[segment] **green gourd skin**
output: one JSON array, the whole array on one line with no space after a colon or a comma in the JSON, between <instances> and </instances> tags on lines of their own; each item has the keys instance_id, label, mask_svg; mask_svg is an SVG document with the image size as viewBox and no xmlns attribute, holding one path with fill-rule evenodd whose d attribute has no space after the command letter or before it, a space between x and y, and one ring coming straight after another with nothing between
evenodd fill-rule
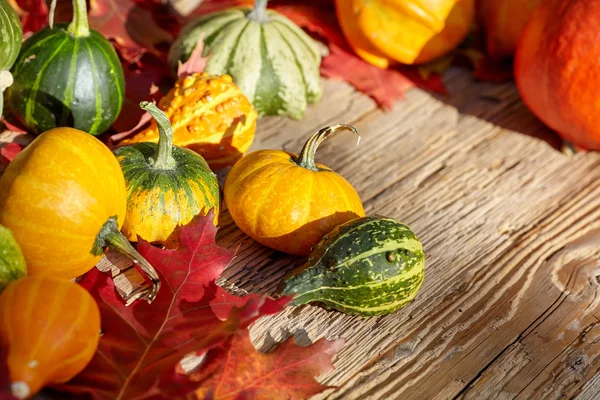
<instances>
[{"instance_id":1,"label":"green gourd skin","mask_svg":"<svg viewBox=\"0 0 600 400\"><path fill-rule=\"evenodd\" d=\"M325 237L313 250L306 264L287 278L282 294L295 296L292 304L297 305L315 302L323 304L326 308L333 309L349 314L364 316L390 314L401 308L414 299L422 284L424 277L425 258L422 245L409 227L391 218L371 216L352 220L338 227Z\"/></svg>"},{"instance_id":2,"label":"green gourd skin","mask_svg":"<svg viewBox=\"0 0 600 400\"><path fill-rule=\"evenodd\" d=\"M169 62L172 69L176 70L179 62L186 62L200 38L204 40L203 56L208 57L205 72L216 75L229 74L237 85L253 104L260 116L269 115L283 115L298 119L302 118L308 104L318 101L322 92L319 69L321 61L321 56L314 40L287 18L273 10L266 10L266 0L257 0L253 9L247 8L233 8L203 16L184 27L179 37L170 48Z\"/></svg>"},{"instance_id":3,"label":"green gourd skin","mask_svg":"<svg viewBox=\"0 0 600 400\"><path fill-rule=\"evenodd\" d=\"M0 292L11 282L27 275L27 270L25 260L22 251L13 235L9 229L1 225L0 226Z\"/></svg>"},{"instance_id":4,"label":"green gourd skin","mask_svg":"<svg viewBox=\"0 0 600 400\"><path fill-rule=\"evenodd\" d=\"M16 13L7 0L0 0L0 115L2 117L4 100L4 91L12 84L13 80L12 74L9 71L18 57L19 52L21 48L22 38L22 29L20 21Z\"/></svg>"},{"instance_id":5,"label":"green gourd skin","mask_svg":"<svg viewBox=\"0 0 600 400\"><path fill-rule=\"evenodd\" d=\"M59 126L67 126L82 130L94 135L99 135L109 128L119 115L124 99L124 77L121 63L111 43L99 33L88 28L85 0L74 0L74 21L70 24L58 24L51 28L47 27L37 32L25 41L18 59L13 68L14 84L8 91L9 105L18 120L32 132L37 134Z\"/></svg>"}]
</instances>

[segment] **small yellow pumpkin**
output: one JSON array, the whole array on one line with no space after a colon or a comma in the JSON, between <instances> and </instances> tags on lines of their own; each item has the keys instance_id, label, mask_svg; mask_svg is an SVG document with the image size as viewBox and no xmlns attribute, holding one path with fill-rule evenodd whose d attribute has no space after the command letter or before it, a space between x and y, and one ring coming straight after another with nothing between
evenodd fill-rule
<instances>
[{"instance_id":1,"label":"small yellow pumpkin","mask_svg":"<svg viewBox=\"0 0 600 400\"><path fill-rule=\"evenodd\" d=\"M335 125L320 130L307 141L299 155L277 150L261 150L248 154L233 166L226 179L224 187L224 199L228 210L238 227L249 236L263 245L286 253L307 256L314 245L320 241L323 236L339 225L350 220L365 216L363 206L358 194L348 181L324 165L314 163L315 153L320 143L336 131L349 130L358 135L354 127L347 125Z\"/></svg>"},{"instance_id":2,"label":"small yellow pumpkin","mask_svg":"<svg viewBox=\"0 0 600 400\"><path fill-rule=\"evenodd\" d=\"M95 353L100 338L100 313L96 302L88 292L77 284L70 281L56 278L35 276L22 278L9 284L0 296L0 341L8 348L7 364L12 393L16 398L28 398L47 385L67 382L84 369Z\"/></svg>"},{"instance_id":3,"label":"small yellow pumpkin","mask_svg":"<svg viewBox=\"0 0 600 400\"><path fill-rule=\"evenodd\" d=\"M195 73L177 81L174 88L159 101L159 107L168 117L172 125L173 133L173 144L177 146L187 148L200 154L208 163L212 169L219 169L233 165L250 147L253 141L256 127L257 113L249 101L235 84L230 75L215 76L204 73ZM149 128L120 142L119 146L143 142L157 143L159 139L159 127L153 120Z\"/></svg>"}]
</instances>

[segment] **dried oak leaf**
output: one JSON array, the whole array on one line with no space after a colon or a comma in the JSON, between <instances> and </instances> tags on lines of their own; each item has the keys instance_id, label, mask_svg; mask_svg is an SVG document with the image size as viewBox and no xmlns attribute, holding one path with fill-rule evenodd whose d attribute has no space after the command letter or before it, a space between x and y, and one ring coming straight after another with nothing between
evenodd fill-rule
<instances>
[{"instance_id":1,"label":"dried oak leaf","mask_svg":"<svg viewBox=\"0 0 600 400\"><path fill-rule=\"evenodd\" d=\"M162 286L154 303L138 302L129 307L124 306L120 297L116 295L113 282L107 275L94 269L80 282L95 298L100 308L102 333L98 349L92 361L81 374L67 384L56 387L60 398L67 398L67 392L79 399L83 394L95 399L171 399L184 398L199 386L180 373L179 363L188 354L203 353L222 344L239 329L244 328L261 316L281 311L291 299L287 298L276 300L257 295L245 296L242 303L223 304L222 290L213 281L233 258L234 252L220 247L215 242L216 229L212 224L211 213L180 229L179 236L179 248L175 250L162 250L141 241L138 249L155 267L161 276ZM229 312L226 320L219 319L213 311L213 306Z\"/></svg>"},{"instance_id":2,"label":"dried oak leaf","mask_svg":"<svg viewBox=\"0 0 600 400\"><path fill-rule=\"evenodd\" d=\"M331 341L322 339L307 347L296 346L292 338L277 346L276 350L270 353L257 352L251 342L248 330L240 330L223 345L208 352L198 372L191 373L191 379L203 384L196 392L198 399L240 399L271 400L304 399L329 388L318 383L314 378L333 369L332 358L343 346L343 339Z\"/></svg>"}]
</instances>

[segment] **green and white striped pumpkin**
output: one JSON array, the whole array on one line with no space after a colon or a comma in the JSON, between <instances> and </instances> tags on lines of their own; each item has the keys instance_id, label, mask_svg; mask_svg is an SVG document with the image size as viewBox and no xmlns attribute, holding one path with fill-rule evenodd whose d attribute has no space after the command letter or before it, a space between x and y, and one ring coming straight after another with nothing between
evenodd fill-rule
<instances>
[{"instance_id":1,"label":"green and white striped pumpkin","mask_svg":"<svg viewBox=\"0 0 600 400\"><path fill-rule=\"evenodd\" d=\"M9 105L16 117L34 133L40 133L59 126L70 126L97 136L110 127L120 112L124 99L124 77L121 63L111 43L95 30L89 30L85 0L74 0L74 17L71 25L60 24L40 30L25 41L18 59L13 68L14 84L8 90Z\"/></svg>"},{"instance_id":2,"label":"green and white striped pumpkin","mask_svg":"<svg viewBox=\"0 0 600 400\"><path fill-rule=\"evenodd\" d=\"M425 257L421 243L409 227L392 218L372 216L353 220L339 226L326 236L314 249L306 264L286 280L283 294L295 296L292 304L297 305L312 302L322 303L326 307L350 314L366 316L389 314L399 309L414 299L422 284L424 277Z\"/></svg>"},{"instance_id":3,"label":"green and white striped pumpkin","mask_svg":"<svg viewBox=\"0 0 600 400\"><path fill-rule=\"evenodd\" d=\"M27 275L26 263L22 251L15 238L9 229L1 225L0 226L0 292L11 282Z\"/></svg>"},{"instance_id":4,"label":"green and white striped pumpkin","mask_svg":"<svg viewBox=\"0 0 600 400\"><path fill-rule=\"evenodd\" d=\"M0 0L0 116L2 115L3 109L3 91L12 84L13 78L9 70L13 65L17 58L21 47L22 39L22 29L19 18L14 10L10 5L7 0Z\"/></svg>"},{"instance_id":5,"label":"green and white striped pumpkin","mask_svg":"<svg viewBox=\"0 0 600 400\"><path fill-rule=\"evenodd\" d=\"M199 40L203 37L204 43L203 55L208 57L205 72L216 75L230 74L237 85L253 104L260 116L269 115L283 115L298 119L302 118L308 104L318 101L322 92L319 69L321 60L320 52L314 40L287 18L273 10L266 10L266 0L256 0L254 8L232 8L206 15L188 24L171 47L169 54L169 62L172 69L176 70L179 63L187 61Z\"/></svg>"}]
</instances>

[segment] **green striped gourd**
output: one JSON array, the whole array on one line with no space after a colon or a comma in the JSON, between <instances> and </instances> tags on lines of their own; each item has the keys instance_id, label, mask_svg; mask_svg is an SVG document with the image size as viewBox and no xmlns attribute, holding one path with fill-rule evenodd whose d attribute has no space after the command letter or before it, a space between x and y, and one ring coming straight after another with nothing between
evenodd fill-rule
<instances>
[{"instance_id":1,"label":"green striped gourd","mask_svg":"<svg viewBox=\"0 0 600 400\"><path fill-rule=\"evenodd\" d=\"M19 18L14 10L10 5L7 0L0 0L0 117L3 112L4 94L4 90L12 84L13 78L9 71L16 60L20 50L22 41L22 29Z\"/></svg>"},{"instance_id":2,"label":"green striped gourd","mask_svg":"<svg viewBox=\"0 0 600 400\"><path fill-rule=\"evenodd\" d=\"M26 263L21 249L13 235L9 229L1 225L0 226L0 292L11 282L27 275Z\"/></svg>"},{"instance_id":3,"label":"green striped gourd","mask_svg":"<svg viewBox=\"0 0 600 400\"><path fill-rule=\"evenodd\" d=\"M120 112L124 98L124 78L121 63L111 43L95 30L89 30L85 0L73 0L74 16L70 25L60 24L40 30L25 41L18 59L13 69L14 83L8 92L10 108L18 119L32 132L39 133L60 126L70 126L97 136L110 127Z\"/></svg>"},{"instance_id":4,"label":"green striped gourd","mask_svg":"<svg viewBox=\"0 0 600 400\"><path fill-rule=\"evenodd\" d=\"M325 307L351 314L365 316L379 315L392 313L405 305L415 297L423 282L425 261L422 245L410 228L394 219L380 216L371 216L353 220L339 226L329 234L315 247L306 264L286 280L283 295L295 295L292 304L298 305L313 302L322 303Z\"/></svg>"},{"instance_id":5,"label":"green striped gourd","mask_svg":"<svg viewBox=\"0 0 600 400\"><path fill-rule=\"evenodd\" d=\"M203 157L189 149L174 146L172 128L168 116L152 103L142 102L140 107L150 113L157 123L159 131L159 144L146 142L120 147L114 151L123 171L127 188L127 211L125 221L121 230L130 241L137 241L138 236L152 243L171 244L171 236L178 226L185 225L198 215L205 215L214 208L214 225L218 222L219 199L219 184L215 174L211 170Z\"/></svg>"},{"instance_id":6,"label":"green striped gourd","mask_svg":"<svg viewBox=\"0 0 600 400\"><path fill-rule=\"evenodd\" d=\"M187 25L171 47L169 54L169 63L174 71L179 62L185 62L200 39L204 40L203 56L208 56L205 72L215 75L230 74L237 85L252 103L260 116L269 115L285 115L299 120L304 114L307 104L316 102L320 97L322 92L319 71L321 56L314 40L287 18L273 10L266 10L267 0L256 0L253 9L245 7L228 9L201 17Z\"/></svg>"}]
</instances>

